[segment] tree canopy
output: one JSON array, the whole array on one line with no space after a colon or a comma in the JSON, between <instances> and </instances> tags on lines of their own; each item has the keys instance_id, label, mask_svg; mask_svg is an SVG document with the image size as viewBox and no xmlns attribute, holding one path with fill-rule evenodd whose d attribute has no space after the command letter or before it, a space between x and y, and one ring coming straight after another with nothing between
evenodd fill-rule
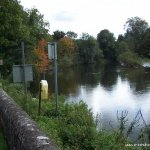
<instances>
[{"instance_id":1,"label":"tree canopy","mask_svg":"<svg viewBox=\"0 0 150 150\"><path fill-rule=\"evenodd\" d=\"M62 38L66 35L65 32L57 30L55 31L54 31L52 36L55 41L57 41Z\"/></svg>"},{"instance_id":2,"label":"tree canopy","mask_svg":"<svg viewBox=\"0 0 150 150\"><path fill-rule=\"evenodd\" d=\"M105 59L107 59L111 61L114 61L116 58L115 43L116 45L115 40L114 34L109 31L110 30L105 29L101 31L100 31L97 36L97 41L99 45L99 48L103 50L103 54Z\"/></svg>"},{"instance_id":3,"label":"tree canopy","mask_svg":"<svg viewBox=\"0 0 150 150\"><path fill-rule=\"evenodd\" d=\"M146 49L148 48L144 47L143 43L147 45L146 42L148 37L146 36L150 33L147 32L149 28L149 27L148 23L144 20L138 17L131 17L133 18L129 18L126 23L125 26L126 31L125 35L125 39L127 42L131 50L135 52L140 56L142 56L146 57L147 54L147 56L149 55L144 52L148 50Z\"/></svg>"},{"instance_id":4,"label":"tree canopy","mask_svg":"<svg viewBox=\"0 0 150 150\"><path fill-rule=\"evenodd\" d=\"M1 24L0 29L0 52L1 52L0 56L3 60L4 61L4 65L2 69L2 73L4 74L8 74L10 73L12 68L12 64L16 64L21 63L21 41L24 41L27 46L25 47L26 51L26 56L28 59L28 56L32 59L31 55L33 54L34 48L37 44L40 39L47 37L48 33L49 24L48 23L44 21L43 15L40 14L38 10L34 8L30 10L24 10L23 8L17 0L1 0L0 3L0 20Z\"/></svg>"}]
</instances>

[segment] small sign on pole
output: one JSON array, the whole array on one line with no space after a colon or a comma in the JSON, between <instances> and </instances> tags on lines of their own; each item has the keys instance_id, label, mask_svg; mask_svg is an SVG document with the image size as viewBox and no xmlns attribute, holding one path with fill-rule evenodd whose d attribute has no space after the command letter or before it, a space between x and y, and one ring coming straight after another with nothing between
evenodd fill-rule
<instances>
[{"instance_id":1,"label":"small sign on pole","mask_svg":"<svg viewBox=\"0 0 150 150\"><path fill-rule=\"evenodd\" d=\"M52 43L48 43L48 58L52 60L53 60L54 70L54 77L55 91L56 106L56 112L58 112L58 88L57 73L57 46L56 42L50 42Z\"/></svg>"},{"instance_id":2,"label":"small sign on pole","mask_svg":"<svg viewBox=\"0 0 150 150\"><path fill-rule=\"evenodd\" d=\"M52 43L48 43L48 58L53 60L56 59L57 59L57 47L56 42L50 42Z\"/></svg>"},{"instance_id":3,"label":"small sign on pole","mask_svg":"<svg viewBox=\"0 0 150 150\"><path fill-rule=\"evenodd\" d=\"M13 65L13 81L14 83L19 82L24 82L24 78L22 77L24 77L23 72L24 74L23 70L24 68L22 67L25 67L25 76L26 82L33 81L33 76L32 65L28 64L24 65L26 66L20 65Z\"/></svg>"}]
</instances>

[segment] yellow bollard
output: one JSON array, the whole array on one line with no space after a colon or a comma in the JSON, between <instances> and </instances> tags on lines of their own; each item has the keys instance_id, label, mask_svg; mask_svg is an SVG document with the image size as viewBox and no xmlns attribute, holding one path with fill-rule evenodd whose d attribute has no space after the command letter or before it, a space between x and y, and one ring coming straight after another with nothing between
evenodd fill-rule
<instances>
[{"instance_id":1,"label":"yellow bollard","mask_svg":"<svg viewBox=\"0 0 150 150\"><path fill-rule=\"evenodd\" d=\"M41 99L44 100L48 100L48 84L46 80L42 80L40 81L41 87Z\"/></svg>"}]
</instances>

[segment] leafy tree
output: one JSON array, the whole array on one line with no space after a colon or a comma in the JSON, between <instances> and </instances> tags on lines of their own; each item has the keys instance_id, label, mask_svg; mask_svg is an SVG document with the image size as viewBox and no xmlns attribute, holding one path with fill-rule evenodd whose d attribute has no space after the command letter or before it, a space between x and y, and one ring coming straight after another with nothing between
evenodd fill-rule
<instances>
[{"instance_id":1,"label":"leafy tree","mask_svg":"<svg viewBox=\"0 0 150 150\"><path fill-rule=\"evenodd\" d=\"M17 0L1 0L0 3L0 20L1 24L0 29L0 44L1 56L0 56L4 61L4 65L2 69L2 73L7 75L11 72L12 68L12 65L15 64L21 63L21 47L20 45L21 41L25 41L25 46L26 58L32 62L33 60L32 55L33 57L33 51L39 39L44 38L42 37L47 37L48 33L48 23L43 20L43 16L39 13L37 9L33 9L25 11L23 8Z\"/></svg>"},{"instance_id":2,"label":"leafy tree","mask_svg":"<svg viewBox=\"0 0 150 150\"><path fill-rule=\"evenodd\" d=\"M37 48L37 44L38 45L40 40L44 39L46 40L50 40L51 38L51 37L48 33L49 27L49 23L46 21L44 21L44 16L41 14L40 13L36 8L31 8L33 9L29 10L26 11L27 15L25 22L26 20L26 26L28 27L30 35L28 40L26 42L26 54L28 63L33 63L35 58L34 57L34 53L35 55L34 50L36 46Z\"/></svg>"},{"instance_id":3,"label":"leafy tree","mask_svg":"<svg viewBox=\"0 0 150 150\"><path fill-rule=\"evenodd\" d=\"M76 39L78 35L74 32L72 31L68 31L66 34L67 36L73 39Z\"/></svg>"},{"instance_id":4,"label":"leafy tree","mask_svg":"<svg viewBox=\"0 0 150 150\"><path fill-rule=\"evenodd\" d=\"M103 30L99 33L98 33L97 37L97 41L99 45L99 48L102 49L105 60L106 59L110 61L112 61L116 60L116 55L115 44L116 44L114 35L109 30L105 29Z\"/></svg>"},{"instance_id":5,"label":"leafy tree","mask_svg":"<svg viewBox=\"0 0 150 150\"><path fill-rule=\"evenodd\" d=\"M145 32L142 40L141 41L140 49L142 50L142 54L141 55L145 57L150 58L150 28L148 28Z\"/></svg>"},{"instance_id":6,"label":"leafy tree","mask_svg":"<svg viewBox=\"0 0 150 150\"><path fill-rule=\"evenodd\" d=\"M45 48L47 45L47 41L43 39L42 39L38 42L38 46L35 50L35 55L37 56L36 63L37 66L39 71L42 73L46 71L47 70L48 70L49 61L48 58L48 54L46 53Z\"/></svg>"},{"instance_id":7,"label":"leafy tree","mask_svg":"<svg viewBox=\"0 0 150 150\"><path fill-rule=\"evenodd\" d=\"M136 17L131 17L133 18L129 18L126 23L125 26L127 33L128 35L129 33L136 37L137 37L141 38L139 36L143 34L147 29L149 27L147 22L146 21L141 19L142 18Z\"/></svg>"},{"instance_id":8,"label":"leafy tree","mask_svg":"<svg viewBox=\"0 0 150 150\"><path fill-rule=\"evenodd\" d=\"M149 27L148 23L144 20L140 19L142 18L136 17L131 17L133 18L129 18L126 23L125 26L126 31L125 36L125 38L128 44L129 44L129 48L137 53L137 54L142 56L145 50L143 49L141 49L142 40L145 34L145 33Z\"/></svg>"},{"instance_id":9,"label":"leafy tree","mask_svg":"<svg viewBox=\"0 0 150 150\"><path fill-rule=\"evenodd\" d=\"M100 57L101 59L101 50L98 48L97 41L94 39L95 38L86 33L83 33L81 37L77 42L79 54L79 59L81 63L94 63L95 59L98 60Z\"/></svg>"},{"instance_id":10,"label":"leafy tree","mask_svg":"<svg viewBox=\"0 0 150 150\"><path fill-rule=\"evenodd\" d=\"M65 36L65 33L62 31L57 30L56 32L55 30L52 36L55 41L57 41Z\"/></svg>"},{"instance_id":11,"label":"leafy tree","mask_svg":"<svg viewBox=\"0 0 150 150\"><path fill-rule=\"evenodd\" d=\"M117 54L120 54L129 50L128 44L124 41L119 42L117 43L117 47L116 50Z\"/></svg>"},{"instance_id":12,"label":"leafy tree","mask_svg":"<svg viewBox=\"0 0 150 150\"><path fill-rule=\"evenodd\" d=\"M1 0L0 3L0 20L1 24L0 29L0 37L1 53L2 57L3 55L4 64L2 72L5 75L10 73L12 67L12 63L13 64L21 62L21 60L19 56L21 55L20 45L21 40L25 40L28 39L29 35L29 31L27 27L25 26L23 22L24 16L25 14L21 5L15 0Z\"/></svg>"},{"instance_id":13,"label":"leafy tree","mask_svg":"<svg viewBox=\"0 0 150 150\"><path fill-rule=\"evenodd\" d=\"M124 40L124 36L121 34L119 34L117 41L118 42L120 42Z\"/></svg>"},{"instance_id":14,"label":"leafy tree","mask_svg":"<svg viewBox=\"0 0 150 150\"><path fill-rule=\"evenodd\" d=\"M74 59L75 55L75 44L73 40L69 37L63 37L65 38L61 38L58 42L58 62L59 60L60 64L63 64L68 65L73 64Z\"/></svg>"},{"instance_id":15,"label":"leafy tree","mask_svg":"<svg viewBox=\"0 0 150 150\"><path fill-rule=\"evenodd\" d=\"M83 40L88 40L90 36L88 33L82 33L81 37L79 38Z\"/></svg>"},{"instance_id":16,"label":"leafy tree","mask_svg":"<svg viewBox=\"0 0 150 150\"><path fill-rule=\"evenodd\" d=\"M28 25L30 29L30 33L33 38L36 38L37 41L41 39L41 38L45 38L47 35L49 28L49 23L45 21L44 20L43 18L45 17L41 14L40 13L36 8L32 8L32 9L27 11L28 15Z\"/></svg>"},{"instance_id":17,"label":"leafy tree","mask_svg":"<svg viewBox=\"0 0 150 150\"><path fill-rule=\"evenodd\" d=\"M136 53L132 51L128 50L128 51L121 53L118 57L119 62L124 66L129 67L136 67L140 65L141 63L141 61Z\"/></svg>"}]
</instances>

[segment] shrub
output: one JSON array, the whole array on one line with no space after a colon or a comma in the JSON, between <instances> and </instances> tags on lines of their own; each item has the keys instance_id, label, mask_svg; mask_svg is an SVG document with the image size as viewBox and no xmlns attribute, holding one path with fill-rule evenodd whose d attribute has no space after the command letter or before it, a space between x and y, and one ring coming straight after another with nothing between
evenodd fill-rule
<instances>
[{"instance_id":1,"label":"shrub","mask_svg":"<svg viewBox=\"0 0 150 150\"><path fill-rule=\"evenodd\" d=\"M127 51L125 52L120 54L118 57L119 62L124 66L128 67L132 67L139 66L141 65L141 61L139 57L138 58L137 54L131 51Z\"/></svg>"}]
</instances>

